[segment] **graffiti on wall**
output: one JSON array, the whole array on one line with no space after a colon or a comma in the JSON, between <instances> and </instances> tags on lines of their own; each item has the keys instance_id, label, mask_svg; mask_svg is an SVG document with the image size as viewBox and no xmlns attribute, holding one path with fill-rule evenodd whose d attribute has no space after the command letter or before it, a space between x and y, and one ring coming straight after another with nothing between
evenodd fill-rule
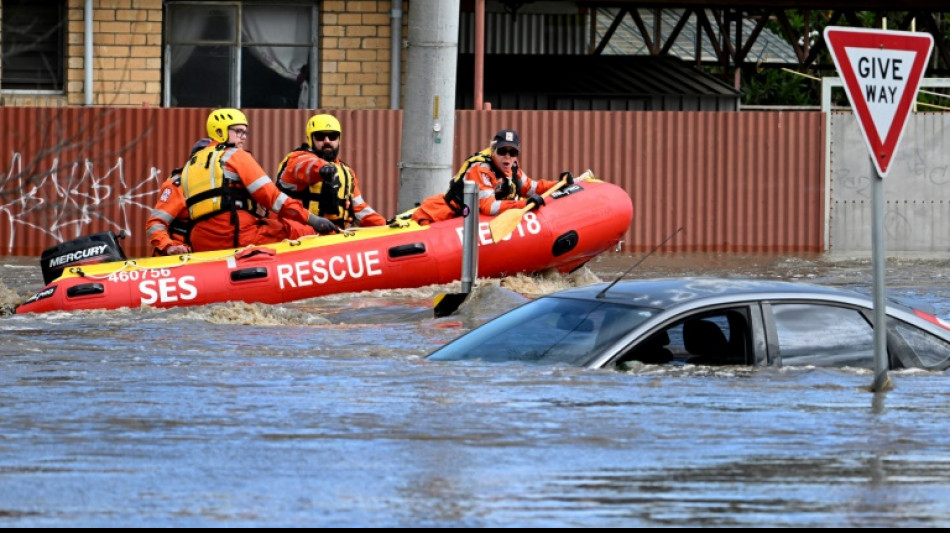
<instances>
[{"instance_id":1,"label":"graffiti on wall","mask_svg":"<svg viewBox=\"0 0 950 533\"><path fill-rule=\"evenodd\" d=\"M9 237L5 247L8 254L13 252L17 232L30 229L49 237L54 243L61 243L91 232L93 228L107 227L117 232L124 231L130 236L140 231L131 227L134 211L142 209L150 212L163 179L159 168L151 167L146 178L129 183L126 178L123 158L118 156L108 168L97 170L95 164L87 159L63 164L55 157L49 167L38 173L29 171L21 153L13 152L8 170L0 174L0 220L4 220L9 229Z\"/></svg>"}]
</instances>

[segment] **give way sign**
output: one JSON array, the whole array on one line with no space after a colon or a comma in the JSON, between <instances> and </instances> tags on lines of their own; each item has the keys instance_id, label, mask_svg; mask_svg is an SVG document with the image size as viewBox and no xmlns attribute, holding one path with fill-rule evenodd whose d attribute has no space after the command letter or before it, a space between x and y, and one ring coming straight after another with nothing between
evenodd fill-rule
<instances>
[{"instance_id":1,"label":"give way sign","mask_svg":"<svg viewBox=\"0 0 950 533\"><path fill-rule=\"evenodd\" d=\"M923 75L933 47L933 37L928 33L918 33L828 26L824 31L824 36L838 72L844 81L844 87L861 126L870 155L881 177L886 176L895 151L905 128L907 118L918 93Z\"/></svg>"}]
</instances>

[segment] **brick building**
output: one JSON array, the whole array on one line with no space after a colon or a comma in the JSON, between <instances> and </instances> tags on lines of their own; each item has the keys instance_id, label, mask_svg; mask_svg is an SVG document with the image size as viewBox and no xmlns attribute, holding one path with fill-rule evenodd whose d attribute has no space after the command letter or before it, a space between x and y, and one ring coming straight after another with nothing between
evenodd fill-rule
<instances>
[{"instance_id":1,"label":"brick building","mask_svg":"<svg viewBox=\"0 0 950 533\"><path fill-rule=\"evenodd\" d=\"M299 105L309 108L386 109L390 107L391 37L394 19L405 29L405 22L389 1L249 1L237 2L150 0L3 0L0 5L2 55L0 59L0 106L75 106L79 105L197 107L231 106L269 108L298 108L302 83L319 88L313 99ZM321 65L310 77L306 76L310 64ZM87 48L87 34L92 36L92 50ZM87 26L87 11L93 24ZM86 69L91 55L91 71Z\"/></svg>"},{"instance_id":2,"label":"brick building","mask_svg":"<svg viewBox=\"0 0 950 533\"><path fill-rule=\"evenodd\" d=\"M405 82L408 0L369 0L0 0L0 106L120 106L363 109L400 109L400 91ZM484 0L484 71L474 71L476 1L460 2L458 108L478 108L472 76L484 78L485 99L496 109L736 110L742 67L748 76L758 75L763 67L819 71L820 47L803 36L813 34L805 17L805 27L793 27L783 7L673 0L657 0L648 8L630 1L602 2ZM950 56L950 40L945 39L946 14L921 11L944 6L933 0L913 0L904 13L889 13L892 26L902 29L913 23L936 35L934 72L945 73ZM827 9L827 23L853 25L865 22L854 9L876 9L874 3L837 2L796 7ZM567 54L588 72L571 88L558 68L536 68L545 60L556 62ZM783 38L771 34L764 24L773 18L783 22ZM523 74L520 79L490 74L497 65ZM711 104L691 95L697 83L716 101ZM715 80L697 67L709 67L718 73ZM597 83L591 75L608 72L607 79ZM671 57L683 64L669 67ZM671 95L684 101L665 101ZM881 12L872 24L879 27ZM664 77L651 73L662 68ZM620 60L635 57L639 62Z\"/></svg>"},{"instance_id":3,"label":"brick building","mask_svg":"<svg viewBox=\"0 0 950 533\"><path fill-rule=\"evenodd\" d=\"M379 0L53 0L0 0L0 105L20 107L119 106L286 109L399 109L405 80L409 1ZM656 109L657 93L681 93L684 82L711 87L716 103L708 105L691 100L673 109L736 109L736 92L685 64L670 71L673 86L659 86L641 65L630 75L611 76L611 83L594 83L591 76L569 97L547 95L553 86L559 94L565 91L560 68L541 67L543 58L556 63L567 54L595 73L630 68L632 64L601 65L599 61L632 53L624 48L591 56L592 37L606 35L612 19L624 17L623 13L585 8L573 1L509 2L485 0L486 99L497 109ZM475 2L465 1L460 4L458 101L464 109L474 107ZM652 89L625 82L616 88L616 80L647 78ZM519 79L489 73L493 68L507 73L509 69L526 74Z\"/></svg>"}]
</instances>

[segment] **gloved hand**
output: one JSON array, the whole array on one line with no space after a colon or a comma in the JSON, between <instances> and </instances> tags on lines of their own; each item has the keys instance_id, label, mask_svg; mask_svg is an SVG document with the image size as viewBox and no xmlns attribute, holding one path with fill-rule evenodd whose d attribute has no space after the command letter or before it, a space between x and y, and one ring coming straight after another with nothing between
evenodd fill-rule
<instances>
[{"instance_id":1,"label":"gloved hand","mask_svg":"<svg viewBox=\"0 0 950 533\"><path fill-rule=\"evenodd\" d=\"M341 199L339 196L341 184L338 176L336 167L332 165L326 165L320 168L321 178L325 174L330 178L325 178L320 188L320 193L318 198L319 208L319 213L324 214L339 214Z\"/></svg>"},{"instance_id":2,"label":"gloved hand","mask_svg":"<svg viewBox=\"0 0 950 533\"><path fill-rule=\"evenodd\" d=\"M322 235L332 234L337 232L338 228L334 223L327 219L310 213L308 220L308 224L318 233Z\"/></svg>"},{"instance_id":3,"label":"gloved hand","mask_svg":"<svg viewBox=\"0 0 950 533\"><path fill-rule=\"evenodd\" d=\"M563 171L559 176L559 181L563 180L566 181L566 186L574 185L574 177L570 171Z\"/></svg>"},{"instance_id":4,"label":"gloved hand","mask_svg":"<svg viewBox=\"0 0 950 533\"><path fill-rule=\"evenodd\" d=\"M535 206L531 209L537 209L545 204L544 198L539 195L535 193L530 193L526 199L526 205L530 205L532 204Z\"/></svg>"},{"instance_id":5,"label":"gloved hand","mask_svg":"<svg viewBox=\"0 0 950 533\"><path fill-rule=\"evenodd\" d=\"M511 178L514 179L518 177L519 166L518 161L514 161L512 164L512 171Z\"/></svg>"},{"instance_id":6,"label":"gloved hand","mask_svg":"<svg viewBox=\"0 0 950 533\"><path fill-rule=\"evenodd\" d=\"M167 246L164 252L167 256L187 254L191 251L188 246L181 244L174 244Z\"/></svg>"},{"instance_id":7,"label":"gloved hand","mask_svg":"<svg viewBox=\"0 0 950 533\"><path fill-rule=\"evenodd\" d=\"M319 170L319 175L324 182L332 182L336 180L337 174L337 167L332 164L324 164Z\"/></svg>"}]
</instances>

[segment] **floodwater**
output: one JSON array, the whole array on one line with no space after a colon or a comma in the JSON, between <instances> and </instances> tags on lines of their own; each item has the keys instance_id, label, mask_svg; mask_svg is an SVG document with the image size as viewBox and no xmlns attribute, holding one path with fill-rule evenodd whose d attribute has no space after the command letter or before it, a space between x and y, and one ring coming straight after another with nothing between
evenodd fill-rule
<instances>
[{"instance_id":1,"label":"floodwater","mask_svg":"<svg viewBox=\"0 0 950 533\"><path fill-rule=\"evenodd\" d=\"M435 320L430 303L437 292L458 292L454 286L342 295L280 305L220 304L195 308L11 315L10 310L42 285L37 259L0 257L0 527L950 527L950 374L915 371L889 373L896 388L885 393L867 392L873 377L869 371L844 369L640 368L631 373L558 367L427 362L422 357L439 345L534 295L615 277L642 258L642 254L606 254L574 274L482 280L457 315ZM872 291L872 270L869 258L658 255L647 258L627 276L721 274L815 281ZM933 303L942 317L950 316L947 257L896 257L887 261L887 286L896 292Z\"/></svg>"}]
</instances>

